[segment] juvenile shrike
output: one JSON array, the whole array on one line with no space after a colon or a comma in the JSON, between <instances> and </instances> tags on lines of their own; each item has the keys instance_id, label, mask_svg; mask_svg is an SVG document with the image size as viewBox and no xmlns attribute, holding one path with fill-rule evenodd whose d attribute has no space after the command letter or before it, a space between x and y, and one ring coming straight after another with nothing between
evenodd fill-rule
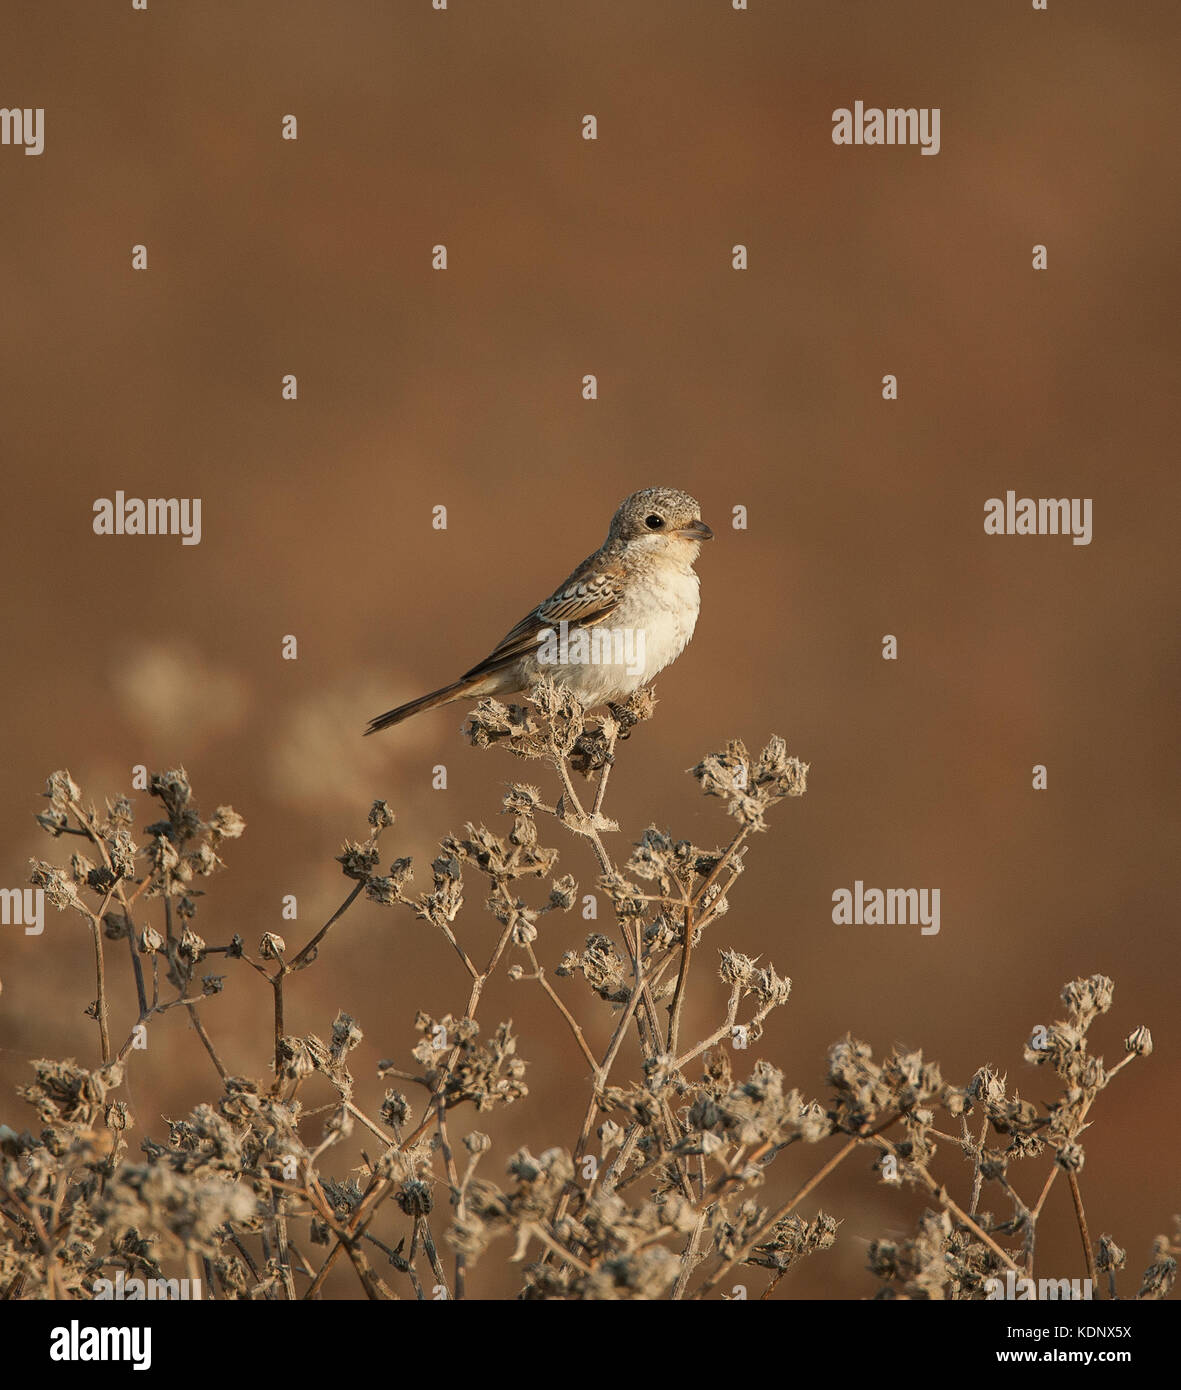
<instances>
[{"instance_id":1,"label":"juvenile shrike","mask_svg":"<svg viewBox=\"0 0 1181 1390\"><path fill-rule=\"evenodd\" d=\"M420 712L466 698L475 699L525 690L546 674L570 687L586 707L626 698L679 656L693 634L699 610L699 580L692 567L699 553L699 542L713 538L711 529L701 520L699 502L682 491L658 487L633 493L617 509L602 547L581 563L558 589L523 618L486 658L453 683L373 719L365 734L375 733Z\"/></svg>"}]
</instances>

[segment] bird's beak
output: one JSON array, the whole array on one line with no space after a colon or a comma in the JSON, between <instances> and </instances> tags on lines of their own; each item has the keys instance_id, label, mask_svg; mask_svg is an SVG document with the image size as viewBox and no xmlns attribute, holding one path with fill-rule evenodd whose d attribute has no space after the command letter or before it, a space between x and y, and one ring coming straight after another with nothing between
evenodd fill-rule
<instances>
[{"instance_id":1,"label":"bird's beak","mask_svg":"<svg viewBox=\"0 0 1181 1390\"><path fill-rule=\"evenodd\" d=\"M705 541L713 538L713 533L710 527L700 519L695 519L686 527L680 528L673 533L677 536L684 539L696 541Z\"/></svg>"}]
</instances>

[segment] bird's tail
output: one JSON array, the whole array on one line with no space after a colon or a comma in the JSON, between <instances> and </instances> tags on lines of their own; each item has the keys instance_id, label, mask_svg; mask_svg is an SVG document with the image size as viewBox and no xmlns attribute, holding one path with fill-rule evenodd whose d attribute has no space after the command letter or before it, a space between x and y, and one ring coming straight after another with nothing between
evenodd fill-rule
<instances>
[{"instance_id":1,"label":"bird's tail","mask_svg":"<svg viewBox=\"0 0 1181 1390\"><path fill-rule=\"evenodd\" d=\"M418 713L447 704L478 692L478 687L483 684L484 676L474 678L466 677L417 699L395 708L371 720L365 732L365 736L384 730Z\"/></svg>"}]
</instances>

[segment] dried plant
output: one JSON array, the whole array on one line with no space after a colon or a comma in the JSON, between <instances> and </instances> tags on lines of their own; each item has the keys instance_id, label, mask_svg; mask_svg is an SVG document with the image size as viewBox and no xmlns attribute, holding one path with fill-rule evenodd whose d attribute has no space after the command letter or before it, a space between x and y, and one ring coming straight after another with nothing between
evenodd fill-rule
<instances>
[{"instance_id":1,"label":"dried plant","mask_svg":"<svg viewBox=\"0 0 1181 1390\"><path fill-rule=\"evenodd\" d=\"M133 841L133 807L122 797L97 813L66 771L49 777L44 830L83 841L67 864L35 863L31 879L57 908L78 913L87 924L96 969L99 1062L38 1061L21 1093L40 1119L35 1130L0 1125L0 1296L90 1298L106 1278L200 1279L204 1298L316 1298L344 1260L369 1298L464 1298L496 1243L519 1272L519 1298L576 1299L768 1297L789 1269L838 1240L838 1219L804 1204L849 1154L873 1151L882 1182L915 1186L930 1203L910 1240L874 1242L868 1259L882 1298L981 1298L1005 1274L1033 1277L1039 1227L1059 1173L1065 1175L1090 1277L1111 1298L1126 1255L1107 1234L1094 1247L1081 1200L1082 1135L1099 1092L1152 1044L1146 1028L1136 1028L1114 1067L1087 1049L1090 1026L1112 1006L1112 981L1095 975L1063 990L1067 1016L1026 1049L1027 1061L1057 1073L1062 1094L1044 1108L1023 1099L989 1066L958 1088L918 1052L895 1051L877 1063L867 1045L848 1036L829 1051L825 1099L802 1095L769 1060L747 1060L792 989L772 965L711 943L743 870L750 841L779 802L804 795L808 770L776 737L755 757L737 740L691 769L704 794L721 800L736 826L723 847L703 848L651 826L621 863L610 855L604 800L619 745L654 713L649 691L592 718L564 688L545 681L519 706L483 701L465 727L471 743L547 764L557 778L552 803L534 785L510 784L503 802L508 834L473 825L442 841L425 889L414 891L411 861L397 857L382 872L381 842L396 818L384 801L371 807L365 839L346 843L339 860L351 886L339 909L298 951L268 931L250 954L240 936L214 948L196 933L201 881L214 874L245 823L228 805L203 820L183 769L154 776L150 788L165 814ZM409 911L443 936L459 962L455 1014L416 1017L419 1041L405 1058L382 1062L374 1085L359 1088L347 1066L362 1030L340 1010L327 1040L285 1032L284 995L318 958L334 926L361 894L392 911ZM589 1079L580 1130L536 1156L523 1147L493 1163L490 1138L470 1126L478 1114L527 1101L527 1040L479 1016L487 983L498 972L548 998L555 1027L567 1035L570 1075ZM173 1008L185 1008L219 1078L220 1095L131 1152L133 1116L122 1089L138 1029ZM205 972L216 955L265 979L275 1041L267 1079L229 1075L204 1024L203 1010L228 977ZM595 891L610 901L615 921L570 950L545 919L576 907L579 886L539 836L549 820L585 843ZM122 941L135 984L139 1015L117 1047L112 1041L105 959ZM715 969L729 991L723 1018L702 1038L683 1036L688 991ZM764 1205L758 1198L781 1154L795 1146L822 1146L823 1159L788 1198ZM1177 1240L1161 1236L1135 1298L1163 1298L1173 1285ZM499 930L485 960L465 902L476 883ZM355 1131L368 1134L362 1168L333 1179L323 1169ZM1035 1201L1017 1193L1021 1167L1048 1150L1055 1161ZM587 1010L605 1011L614 1025L601 1053L588 1042ZM336 1100L309 1110L300 1092L313 1073L326 1079ZM959 1201L942 1171L952 1154L967 1162Z\"/></svg>"}]
</instances>

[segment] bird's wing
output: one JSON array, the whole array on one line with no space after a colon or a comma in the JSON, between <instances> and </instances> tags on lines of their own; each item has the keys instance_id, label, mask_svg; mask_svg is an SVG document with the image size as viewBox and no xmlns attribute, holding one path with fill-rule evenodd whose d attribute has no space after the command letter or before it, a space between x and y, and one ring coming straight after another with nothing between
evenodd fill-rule
<instances>
[{"instance_id":1,"label":"bird's wing","mask_svg":"<svg viewBox=\"0 0 1181 1390\"><path fill-rule=\"evenodd\" d=\"M465 678L498 670L537 649L541 632L564 621L570 626L589 627L599 624L617 608L623 592L624 576L622 567L591 557L575 570L558 589L514 626L488 656L465 674Z\"/></svg>"}]
</instances>

